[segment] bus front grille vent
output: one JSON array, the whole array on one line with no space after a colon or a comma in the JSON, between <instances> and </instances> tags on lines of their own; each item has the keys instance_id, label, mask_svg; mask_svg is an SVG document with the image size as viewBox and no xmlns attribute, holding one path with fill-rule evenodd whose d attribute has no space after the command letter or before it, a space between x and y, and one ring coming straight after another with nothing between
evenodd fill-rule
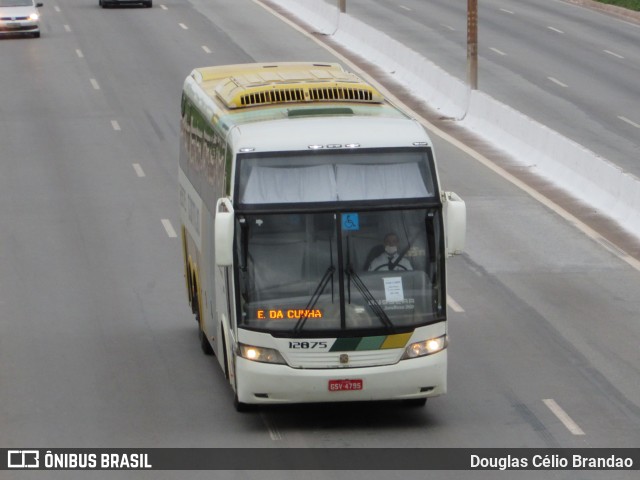
<instances>
[{"instance_id":1,"label":"bus front grille vent","mask_svg":"<svg viewBox=\"0 0 640 480\"><path fill-rule=\"evenodd\" d=\"M228 109L238 109L279 104L332 102L337 103L370 103L379 104L384 102L384 96L374 88L362 82L332 81L310 81L255 84L246 84L236 79L231 79L215 87L215 93Z\"/></svg>"},{"instance_id":2,"label":"bus front grille vent","mask_svg":"<svg viewBox=\"0 0 640 480\"><path fill-rule=\"evenodd\" d=\"M239 108L246 107L283 103L322 102L345 102L368 103L379 103L383 100L373 89L337 86L326 87L318 86L313 87L293 88L267 88L253 91L239 96ZM228 107L233 108L238 108L238 105L232 99L226 102Z\"/></svg>"},{"instance_id":3,"label":"bus front grille vent","mask_svg":"<svg viewBox=\"0 0 640 480\"><path fill-rule=\"evenodd\" d=\"M274 89L272 90L260 91L253 93L242 95L240 99L241 106L244 107L277 103L298 102L302 102L305 98L303 89Z\"/></svg>"},{"instance_id":4,"label":"bus front grille vent","mask_svg":"<svg viewBox=\"0 0 640 480\"><path fill-rule=\"evenodd\" d=\"M373 95L372 91L366 89L338 87L331 88L313 88L309 89L309 96L311 101L343 101L368 102L373 101Z\"/></svg>"}]
</instances>

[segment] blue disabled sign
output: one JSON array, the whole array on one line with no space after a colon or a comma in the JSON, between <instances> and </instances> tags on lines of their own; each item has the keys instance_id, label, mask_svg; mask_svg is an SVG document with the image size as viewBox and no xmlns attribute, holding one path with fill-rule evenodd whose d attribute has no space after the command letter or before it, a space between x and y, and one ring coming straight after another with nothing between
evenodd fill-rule
<instances>
[{"instance_id":1,"label":"blue disabled sign","mask_svg":"<svg viewBox=\"0 0 640 480\"><path fill-rule=\"evenodd\" d=\"M359 230L359 213L342 213L342 230Z\"/></svg>"}]
</instances>

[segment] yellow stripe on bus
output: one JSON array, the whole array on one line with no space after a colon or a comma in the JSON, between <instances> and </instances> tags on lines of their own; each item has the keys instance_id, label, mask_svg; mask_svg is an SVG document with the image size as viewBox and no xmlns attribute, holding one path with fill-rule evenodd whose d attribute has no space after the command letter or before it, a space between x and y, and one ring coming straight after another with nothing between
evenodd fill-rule
<instances>
[{"instance_id":1,"label":"yellow stripe on bus","mask_svg":"<svg viewBox=\"0 0 640 480\"><path fill-rule=\"evenodd\" d=\"M405 346L409 340L413 332L398 334L393 335L389 335L381 346L380 349L386 349L401 348Z\"/></svg>"}]
</instances>

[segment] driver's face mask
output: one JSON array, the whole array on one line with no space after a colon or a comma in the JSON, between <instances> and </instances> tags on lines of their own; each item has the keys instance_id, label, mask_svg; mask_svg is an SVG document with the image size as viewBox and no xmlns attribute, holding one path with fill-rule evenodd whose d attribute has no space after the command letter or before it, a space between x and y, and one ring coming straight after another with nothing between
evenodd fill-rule
<instances>
[{"instance_id":1,"label":"driver's face mask","mask_svg":"<svg viewBox=\"0 0 640 480\"><path fill-rule=\"evenodd\" d=\"M395 246L385 246L385 252L389 255L393 255L397 253L397 247Z\"/></svg>"}]
</instances>

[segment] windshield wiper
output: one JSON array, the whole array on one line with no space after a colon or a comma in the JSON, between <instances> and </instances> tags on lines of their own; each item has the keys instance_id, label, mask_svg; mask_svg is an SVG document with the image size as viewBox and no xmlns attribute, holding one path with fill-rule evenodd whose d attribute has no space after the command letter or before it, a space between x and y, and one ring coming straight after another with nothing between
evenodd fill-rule
<instances>
[{"instance_id":1,"label":"windshield wiper","mask_svg":"<svg viewBox=\"0 0 640 480\"><path fill-rule=\"evenodd\" d=\"M329 280L332 276L335 271L335 267L332 265L330 265L321 279L319 283L306 306L304 310L304 314L298 318L297 322L293 329L294 333L298 333L302 330L310 312L313 308L324 291Z\"/></svg>"},{"instance_id":2,"label":"windshield wiper","mask_svg":"<svg viewBox=\"0 0 640 480\"><path fill-rule=\"evenodd\" d=\"M387 327L392 331L395 331L395 327L384 310L383 309L373 296L362 280L354 270L350 263L347 269L347 273L357 288L368 303L371 308L381 321Z\"/></svg>"}]
</instances>

